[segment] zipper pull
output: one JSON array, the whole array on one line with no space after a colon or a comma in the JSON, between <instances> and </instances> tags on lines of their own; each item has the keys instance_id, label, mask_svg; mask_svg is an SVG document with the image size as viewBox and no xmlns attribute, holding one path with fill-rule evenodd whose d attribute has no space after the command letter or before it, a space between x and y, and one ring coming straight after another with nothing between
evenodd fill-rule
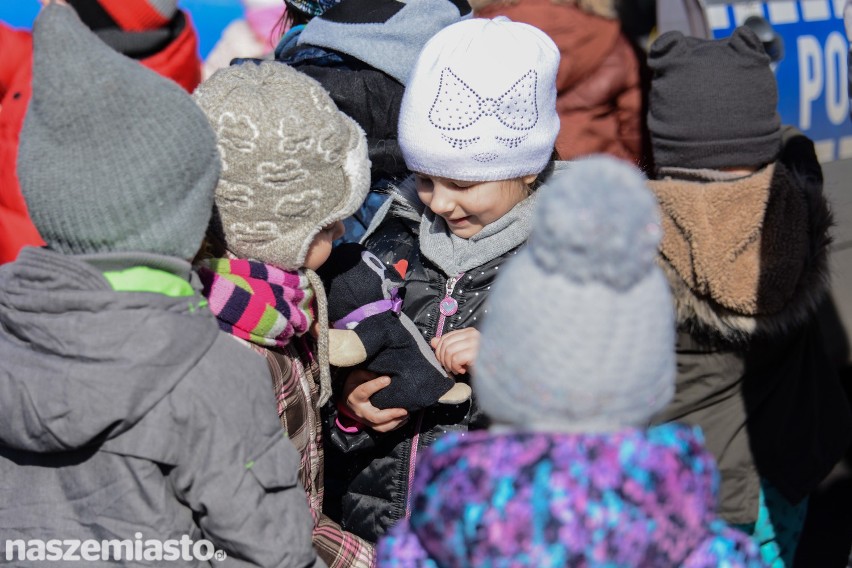
<instances>
[{"instance_id":1,"label":"zipper pull","mask_svg":"<svg viewBox=\"0 0 852 568\"><path fill-rule=\"evenodd\" d=\"M456 284L462 277L463 273L460 274L450 279L449 278L446 284L446 296L440 301L439 310L442 316L447 317L454 315L458 310L458 303L456 299L452 297L453 290Z\"/></svg>"}]
</instances>

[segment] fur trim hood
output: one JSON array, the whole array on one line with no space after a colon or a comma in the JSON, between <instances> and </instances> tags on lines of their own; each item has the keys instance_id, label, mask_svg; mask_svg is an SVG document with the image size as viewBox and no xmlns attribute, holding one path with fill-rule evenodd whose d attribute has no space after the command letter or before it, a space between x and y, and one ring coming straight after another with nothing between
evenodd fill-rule
<instances>
[{"instance_id":1,"label":"fur trim hood","mask_svg":"<svg viewBox=\"0 0 852 568\"><path fill-rule=\"evenodd\" d=\"M828 290L828 251L831 216L822 192L822 178L778 160L748 177L725 181L693 181L669 178L649 182L660 203L664 235L660 247L660 261L672 287L679 327L689 332L738 343L760 334L774 335L801 324L815 312Z\"/></svg>"},{"instance_id":2,"label":"fur trim hood","mask_svg":"<svg viewBox=\"0 0 852 568\"><path fill-rule=\"evenodd\" d=\"M575 6L588 13L609 19L614 19L618 18L616 7L617 3L616 0L550 0L555 4L559 4L571 6ZM488 6L495 5L515 5L521 2L521 0L468 0L475 13Z\"/></svg>"}]
</instances>

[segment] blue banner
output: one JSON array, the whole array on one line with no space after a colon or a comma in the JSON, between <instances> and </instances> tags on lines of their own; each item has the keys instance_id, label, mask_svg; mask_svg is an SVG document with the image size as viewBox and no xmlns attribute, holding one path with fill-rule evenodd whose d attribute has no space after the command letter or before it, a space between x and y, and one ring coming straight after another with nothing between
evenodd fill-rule
<instances>
[{"instance_id":1,"label":"blue banner","mask_svg":"<svg viewBox=\"0 0 852 568\"><path fill-rule=\"evenodd\" d=\"M729 35L752 14L766 19L783 39L785 55L775 68L779 91L779 112L784 123L796 126L814 141L821 160L826 161L852 157L852 123L849 118L849 105L847 56L849 48L843 22L844 0L772 0L765 2L756 2L707 6L707 16L714 38L721 38Z\"/></svg>"}]
</instances>

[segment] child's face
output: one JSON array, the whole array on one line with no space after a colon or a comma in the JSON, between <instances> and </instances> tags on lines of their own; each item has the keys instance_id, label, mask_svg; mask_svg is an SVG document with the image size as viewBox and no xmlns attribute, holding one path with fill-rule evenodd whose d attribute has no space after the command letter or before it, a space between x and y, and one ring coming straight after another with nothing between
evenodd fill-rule
<instances>
[{"instance_id":1,"label":"child's face","mask_svg":"<svg viewBox=\"0 0 852 568\"><path fill-rule=\"evenodd\" d=\"M529 195L529 185L536 179L535 175L515 179L483 182L471 182L455 180L422 174L416 174L418 197L434 213L444 218L451 232L460 238L469 238L475 235L487 225L499 219Z\"/></svg>"},{"instance_id":2,"label":"child's face","mask_svg":"<svg viewBox=\"0 0 852 568\"><path fill-rule=\"evenodd\" d=\"M324 227L314 238L305 258L304 267L313 270L317 270L329 258L332 248L333 241L341 237L344 233L344 226L342 222L338 220Z\"/></svg>"}]
</instances>

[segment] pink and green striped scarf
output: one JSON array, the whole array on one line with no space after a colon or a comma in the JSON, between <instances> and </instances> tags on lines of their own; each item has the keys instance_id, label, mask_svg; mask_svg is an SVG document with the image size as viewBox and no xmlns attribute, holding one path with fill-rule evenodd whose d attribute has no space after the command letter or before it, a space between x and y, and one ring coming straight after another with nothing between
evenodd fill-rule
<instances>
[{"instance_id":1,"label":"pink and green striped scarf","mask_svg":"<svg viewBox=\"0 0 852 568\"><path fill-rule=\"evenodd\" d=\"M314 292L303 271L287 271L256 261L237 259L218 258L206 260L197 270L204 286L203 292L222 330L259 345L270 347L284 347L293 336L299 336L307 332L314 320Z\"/></svg>"}]
</instances>

